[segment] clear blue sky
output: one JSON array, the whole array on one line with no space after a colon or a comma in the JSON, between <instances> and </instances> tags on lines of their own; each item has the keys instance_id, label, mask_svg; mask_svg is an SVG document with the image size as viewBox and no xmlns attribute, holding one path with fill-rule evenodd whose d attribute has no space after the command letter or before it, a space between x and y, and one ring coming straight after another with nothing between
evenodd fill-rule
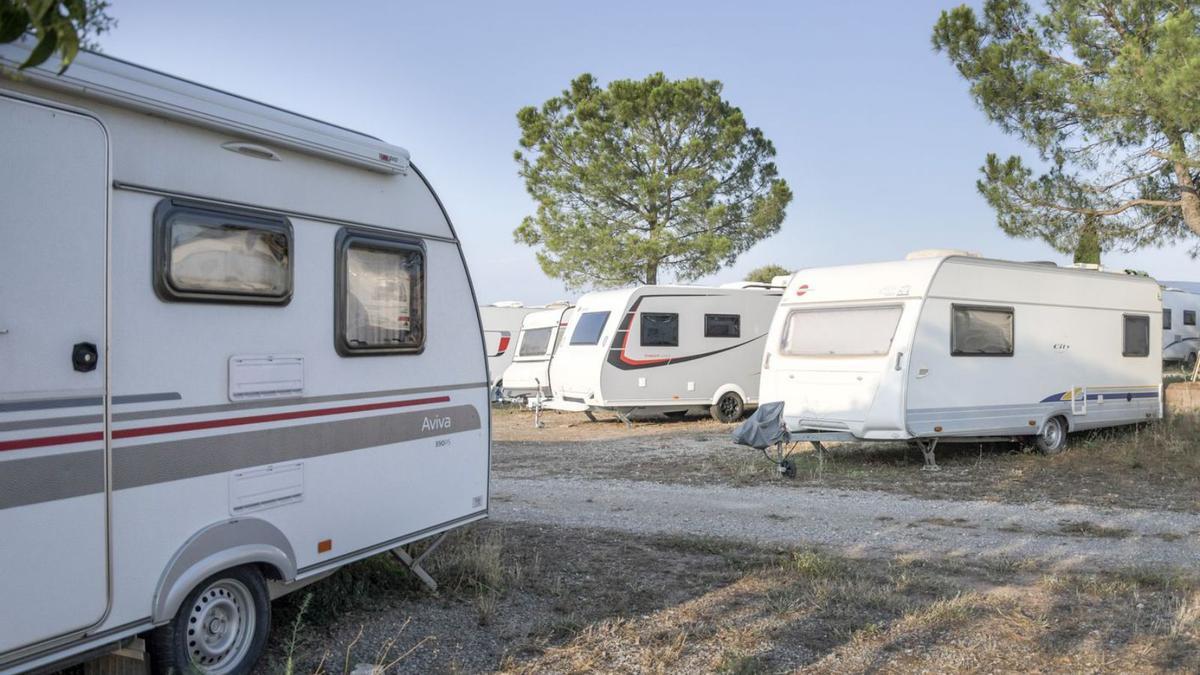
<instances>
[{"instance_id":1,"label":"clear blue sky","mask_svg":"<svg viewBox=\"0 0 1200 675\"><path fill-rule=\"evenodd\" d=\"M986 123L954 69L930 48L929 32L940 11L957 0L856 3L609 0L605 2L278 2L113 0L111 11L120 25L101 41L106 53L375 135L406 148L440 194L462 238L481 303L509 299L538 303L572 296L541 272L530 249L513 243L511 231L532 208L512 159L518 134L514 112L558 94L578 73L591 72L604 82L662 71L671 77L699 76L723 81L725 96L776 144L778 168L796 195L780 233L761 243L709 281L737 281L752 267L771 262L797 267L895 259L916 248L962 248L1001 258L1069 261L1039 241L1007 239L973 185L986 152L1018 152L1024 148ZM1184 247L1106 255L1105 265L1143 269L1162 279L1200 279Z\"/></svg>"}]
</instances>

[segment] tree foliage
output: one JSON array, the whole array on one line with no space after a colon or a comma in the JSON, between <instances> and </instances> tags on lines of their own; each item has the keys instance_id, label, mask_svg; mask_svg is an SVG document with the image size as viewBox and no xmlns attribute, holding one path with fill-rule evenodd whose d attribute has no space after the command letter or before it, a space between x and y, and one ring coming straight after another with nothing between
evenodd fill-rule
<instances>
[{"instance_id":1,"label":"tree foliage","mask_svg":"<svg viewBox=\"0 0 1200 675\"><path fill-rule=\"evenodd\" d=\"M105 0L0 0L0 44L14 42L28 32L32 34L35 45L26 61L20 65L21 69L37 66L49 59L55 52L59 54L62 66L60 73L67 69L81 48L97 48L93 39L115 27L115 21L107 12L110 3Z\"/></svg>"},{"instance_id":2,"label":"tree foliage","mask_svg":"<svg viewBox=\"0 0 1200 675\"><path fill-rule=\"evenodd\" d=\"M1200 26L1197 0L1047 0L1038 14L1023 0L985 0L981 16L965 5L942 13L933 30L933 46L946 54L971 87L972 96L992 122L1034 147L1045 169L1036 171L1021 158L987 155L977 187L996 212L999 226L1012 236L1043 238L1058 250L1089 256L1084 249L1119 246L1132 248L1172 241L1200 233L1200 198L1196 190L1200 174Z\"/></svg>"},{"instance_id":3,"label":"tree foliage","mask_svg":"<svg viewBox=\"0 0 1200 675\"><path fill-rule=\"evenodd\" d=\"M721 98L722 84L697 78L673 81L658 73L641 80L618 80L602 89L590 74L580 75L567 89L538 108L526 106L516 114L522 134L515 157L528 191L537 203L536 213L525 218L514 234L517 241L538 248L538 262L547 274L564 280L570 287L609 287L637 283L656 283L668 276L685 281L716 272L754 244L779 230L792 195L772 160L776 149L758 128L749 127L740 110Z\"/></svg>"},{"instance_id":4,"label":"tree foliage","mask_svg":"<svg viewBox=\"0 0 1200 675\"><path fill-rule=\"evenodd\" d=\"M775 277L780 276L791 275L794 271L777 264L769 264L756 268L748 273L744 280L748 282L763 283L769 284Z\"/></svg>"}]
</instances>

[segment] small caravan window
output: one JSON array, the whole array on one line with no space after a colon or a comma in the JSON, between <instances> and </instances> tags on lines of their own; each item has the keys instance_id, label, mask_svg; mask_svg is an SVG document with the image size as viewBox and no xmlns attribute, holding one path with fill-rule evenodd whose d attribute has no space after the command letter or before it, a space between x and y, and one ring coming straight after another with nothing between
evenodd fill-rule
<instances>
[{"instance_id":1,"label":"small caravan window","mask_svg":"<svg viewBox=\"0 0 1200 675\"><path fill-rule=\"evenodd\" d=\"M336 242L335 275L335 346L343 356L418 352L423 348L425 332L425 257L422 245L416 240L342 229Z\"/></svg>"},{"instance_id":2,"label":"small caravan window","mask_svg":"<svg viewBox=\"0 0 1200 675\"><path fill-rule=\"evenodd\" d=\"M705 314L705 337L732 338L736 338L740 337L740 315L720 314Z\"/></svg>"},{"instance_id":3,"label":"small caravan window","mask_svg":"<svg viewBox=\"0 0 1200 675\"><path fill-rule=\"evenodd\" d=\"M1012 356L1014 352L1014 312L1012 308L1001 307L952 305L951 341L951 355L956 356Z\"/></svg>"},{"instance_id":4,"label":"small caravan window","mask_svg":"<svg viewBox=\"0 0 1200 675\"><path fill-rule=\"evenodd\" d=\"M679 315L674 313L642 313L640 317L640 328L641 336L640 345L645 346L679 346Z\"/></svg>"},{"instance_id":5,"label":"small caravan window","mask_svg":"<svg viewBox=\"0 0 1200 675\"><path fill-rule=\"evenodd\" d=\"M587 312L580 315L570 341L570 345L597 345L610 312L604 311L602 312Z\"/></svg>"},{"instance_id":6,"label":"small caravan window","mask_svg":"<svg viewBox=\"0 0 1200 675\"><path fill-rule=\"evenodd\" d=\"M902 311L900 306L860 307L795 311L789 316L783 339L782 352L787 355L808 356L869 356L886 355L889 351Z\"/></svg>"},{"instance_id":7,"label":"small caravan window","mask_svg":"<svg viewBox=\"0 0 1200 675\"><path fill-rule=\"evenodd\" d=\"M1164 308L1163 313L1162 326L1163 330L1170 330L1172 327L1172 310L1169 308Z\"/></svg>"},{"instance_id":8,"label":"small caravan window","mask_svg":"<svg viewBox=\"0 0 1200 675\"><path fill-rule=\"evenodd\" d=\"M522 331L520 344L518 350L518 357L540 356L545 355L549 349L551 335L553 331L553 327L546 327L542 328L529 329Z\"/></svg>"},{"instance_id":9,"label":"small caravan window","mask_svg":"<svg viewBox=\"0 0 1200 675\"><path fill-rule=\"evenodd\" d=\"M155 210L153 237L156 291L164 300L288 304L292 293L292 226L285 217L184 201L167 199L162 201Z\"/></svg>"},{"instance_id":10,"label":"small caravan window","mask_svg":"<svg viewBox=\"0 0 1200 675\"><path fill-rule=\"evenodd\" d=\"M1196 326L1196 312L1193 310L1183 310L1183 322L1185 326Z\"/></svg>"},{"instance_id":11,"label":"small caravan window","mask_svg":"<svg viewBox=\"0 0 1200 675\"><path fill-rule=\"evenodd\" d=\"M1124 315L1124 339L1123 356L1130 357L1145 357L1149 355L1149 317L1140 315Z\"/></svg>"}]
</instances>

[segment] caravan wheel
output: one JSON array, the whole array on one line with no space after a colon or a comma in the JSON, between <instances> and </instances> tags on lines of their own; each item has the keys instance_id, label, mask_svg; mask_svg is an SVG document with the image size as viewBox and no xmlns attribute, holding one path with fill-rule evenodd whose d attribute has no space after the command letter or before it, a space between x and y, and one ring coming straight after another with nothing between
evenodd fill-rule
<instances>
[{"instance_id":1,"label":"caravan wheel","mask_svg":"<svg viewBox=\"0 0 1200 675\"><path fill-rule=\"evenodd\" d=\"M154 672L160 674L202 673L208 675L243 675L250 672L263 651L270 628L270 603L265 582L260 572L252 567L239 567L210 576L188 596L171 622L153 631L149 636L148 645Z\"/></svg>"},{"instance_id":2,"label":"caravan wheel","mask_svg":"<svg viewBox=\"0 0 1200 675\"><path fill-rule=\"evenodd\" d=\"M1044 455L1058 455L1067 445L1067 424L1063 417L1057 416L1047 420L1037 437L1036 442L1037 447Z\"/></svg>"},{"instance_id":3,"label":"caravan wheel","mask_svg":"<svg viewBox=\"0 0 1200 675\"><path fill-rule=\"evenodd\" d=\"M741 397L735 392L727 392L718 399L717 403L710 408L710 414L716 420L723 423L730 423L738 421L744 415L744 403Z\"/></svg>"}]
</instances>

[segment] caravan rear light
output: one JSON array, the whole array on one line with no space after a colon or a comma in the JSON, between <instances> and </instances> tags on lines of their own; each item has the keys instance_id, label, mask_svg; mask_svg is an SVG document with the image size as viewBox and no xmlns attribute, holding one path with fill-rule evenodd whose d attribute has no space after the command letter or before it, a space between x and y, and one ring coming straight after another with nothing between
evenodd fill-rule
<instances>
[{"instance_id":1,"label":"caravan rear light","mask_svg":"<svg viewBox=\"0 0 1200 675\"><path fill-rule=\"evenodd\" d=\"M511 338L506 335L501 337L499 341L498 352L500 355L507 351Z\"/></svg>"}]
</instances>

